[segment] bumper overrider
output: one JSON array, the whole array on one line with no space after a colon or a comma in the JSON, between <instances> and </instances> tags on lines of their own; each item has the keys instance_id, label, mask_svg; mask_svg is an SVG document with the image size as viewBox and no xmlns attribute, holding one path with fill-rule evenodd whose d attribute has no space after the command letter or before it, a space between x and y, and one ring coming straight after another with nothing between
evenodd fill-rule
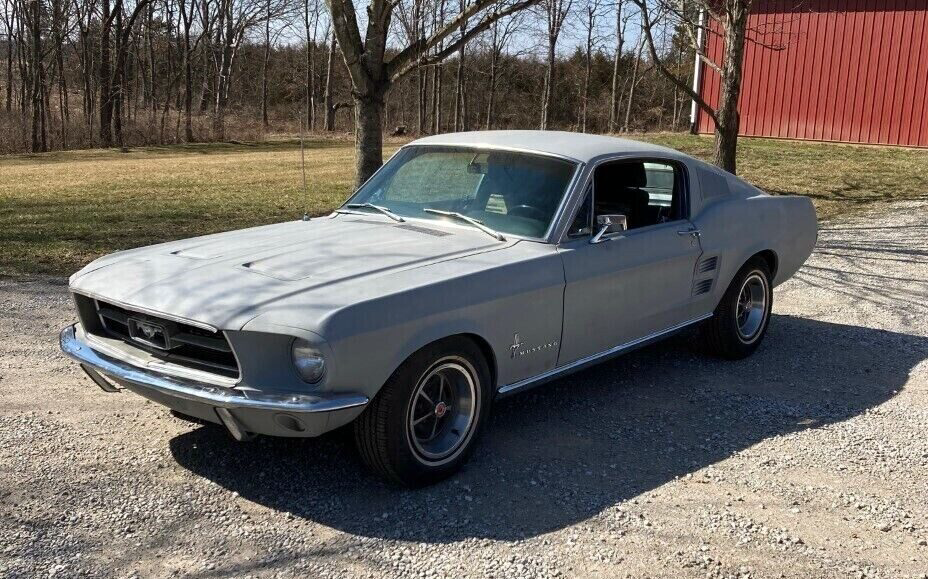
<instances>
[{"instance_id":1,"label":"bumper overrider","mask_svg":"<svg viewBox=\"0 0 928 579\"><path fill-rule=\"evenodd\" d=\"M134 365L92 348L77 324L62 329L59 337L61 350L67 355L77 361L90 378L106 392L118 392L127 389L185 415L224 425L236 440L246 440L256 434L292 437L306 437L315 436L348 423L359 415L368 401L368 397L357 394L303 394L283 391L274 392L237 389L226 384L217 384L175 376Z\"/></svg>"}]
</instances>

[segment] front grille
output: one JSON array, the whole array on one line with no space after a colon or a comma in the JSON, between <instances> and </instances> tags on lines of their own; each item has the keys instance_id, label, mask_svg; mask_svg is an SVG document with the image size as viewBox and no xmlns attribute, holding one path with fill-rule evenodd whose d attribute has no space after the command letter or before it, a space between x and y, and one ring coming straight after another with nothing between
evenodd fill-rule
<instances>
[{"instance_id":1,"label":"front grille","mask_svg":"<svg viewBox=\"0 0 928 579\"><path fill-rule=\"evenodd\" d=\"M110 303L95 300L95 307L101 326L103 335L119 339L126 343L144 350L153 356L163 361L232 378L239 378L238 365L227 339L222 333L203 329L194 326L128 310Z\"/></svg>"}]
</instances>

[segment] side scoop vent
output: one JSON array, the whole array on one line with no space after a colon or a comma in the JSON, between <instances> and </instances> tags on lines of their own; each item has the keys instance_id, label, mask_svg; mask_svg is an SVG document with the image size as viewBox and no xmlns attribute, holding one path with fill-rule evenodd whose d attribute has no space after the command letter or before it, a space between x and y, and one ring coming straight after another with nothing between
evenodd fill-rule
<instances>
[{"instance_id":1,"label":"side scoop vent","mask_svg":"<svg viewBox=\"0 0 928 579\"><path fill-rule=\"evenodd\" d=\"M701 261L696 272L701 274L713 271L717 269L718 261L718 256L714 256L705 259Z\"/></svg>"},{"instance_id":2,"label":"side scoop vent","mask_svg":"<svg viewBox=\"0 0 928 579\"><path fill-rule=\"evenodd\" d=\"M709 292L711 289L713 281L712 279L708 279L697 282L698 283L694 284L693 293L694 296L701 295Z\"/></svg>"}]
</instances>

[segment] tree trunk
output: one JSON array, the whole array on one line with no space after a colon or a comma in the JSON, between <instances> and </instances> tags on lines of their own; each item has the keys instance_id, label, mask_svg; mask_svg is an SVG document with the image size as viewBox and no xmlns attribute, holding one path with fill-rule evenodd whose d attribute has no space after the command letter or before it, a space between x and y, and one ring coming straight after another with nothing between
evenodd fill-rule
<instances>
[{"instance_id":1,"label":"tree trunk","mask_svg":"<svg viewBox=\"0 0 928 579\"><path fill-rule=\"evenodd\" d=\"M41 9L38 1L31 3L30 31L32 35L32 52L30 56L33 62L32 113L32 152L44 152L48 150L47 144L45 102L43 53L41 39Z\"/></svg>"},{"instance_id":2,"label":"tree trunk","mask_svg":"<svg viewBox=\"0 0 928 579\"><path fill-rule=\"evenodd\" d=\"M427 113L426 109L427 87L426 69L422 67L418 67L416 72L417 108L417 134L422 135L426 130L426 119Z\"/></svg>"},{"instance_id":3,"label":"tree trunk","mask_svg":"<svg viewBox=\"0 0 928 579\"><path fill-rule=\"evenodd\" d=\"M556 59L556 38L549 36L547 63L546 76L545 74L544 83L542 107L542 113L540 127L543 130L547 130L549 126L553 96L553 89L555 73Z\"/></svg>"},{"instance_id":4,"label":"tree trunk","mask_svg":"<svg viewBox=\"0 0 928 579\"><path fill-rule=\"evenodd\" d=\"M435 76L433 84L433 134L438 134L442 132L443 128L443 67L440 63L434 66L434 72Z\"/></svg>"},{"instance_id":5,"label":"tree trunk","mask_svg":"<svg viewBox=\"0 0 928 579\"><path fill-rule=\"evenodd\" d=\"M5 107L8 114L12 111L13 89L13 56L14 44L12 39L13 35L9 25L7 31L8 44L7 45L7 56L6 77L7 81L6 92L6 103Z\"/></svg>"},{"instance_id":6,"label":"tree trunk","mask_svg":"<svg viewBox=\"0 0 928 579\"><path fill-rule=\"evenodd\" d=\"M387 87L382 87L377 95L355 95L355 104L356 128L355 134L356 154L356 187L360 187L382 164L384 96Z\"/></svg>"},{"instance_id":7,"label":"tree trunk","mask_svg":"<svg viewBox=\"0 0 928 579\"><path fill-rule=\"evenodd\" d=\"M741 0L732 2L731 9L726 17L727 22L723 24L726 51L723 59L719 103L716 116L715 145L716 143L714 163L719 167L731 173L736 174L737 139L739 130L740 120L738 109L738 101L740 96L742 75L742 66L747 20L749 10Z\"/></svg>"},{"instance_id":8,"label":"tree trunk","mask_svg":"<svg viewBox=\"0 0 928 579\"><path fill-rule=\"evenodd\" d=\"M226 29L223 38L219 76L217 86L213 123L214 139L221 141L225 140L225 120L228 92L228 85L230 81L232 58L233 54L234 32L231 14L225 14Z\"/></svg>"},{"instance_id":9,"label":"tree trunk","mask_svg":"<svg viewBox=\"0 0 928 579\"><path fill-rule=\"evenodd\" d=\"M65 48L63 28L67 27L67 22L61 22L67 18L66 8L56 5L55 10L55 35L56 63L58 70L58 85L59 113L61 125L60 136L62 149L68 149L68 131L70 119L70 106L66 78L64 60L64 52Z\"/></svg>"},{"instance_id":10,"label":"tree trunk","mask_svg":"<svg viewBox=\"0 0 928 579\"><path fill-rule=\"evenodd\" d=\"M13 29L13 16L15 16L16 8L15 4L11 3L5 6L12 5L13 15L8 14L5 8L4 15L4 22L6 30L7 45L6 64L6 78L7 82L6 89L6 103L5 108L8 114L12 111L13 91L13 55L16 45L16 35Z\"/></svg>"},{"instance_id":11,"label":"tree trunk","mask_svg":"<svg viewBox=\"0 0 928 579\"><path fill-rule=\"evenodd\" d=\"M613 67L611 83L610 106L609 133L614 133L617 131L619 115L620 114L619 70L622 52L624 45L624 31L622 27L623 7L624 2L621 0L617 3L616 18L616 45L613 63Z\"/></svg>"},{"instance_id":12,"label":"tree trunk","mask_svg":"<svg viewBox=\"0 0 928 579\"><path fill-rule=\"evenodd\" d=\"M193 87L193 74L190 43L190 38L191 18L184 12L184 73L185 77L184 100L184 115L185 141L189 143L194 141L192 125ZM180 8L183 13L184 7L182 3Z\"/></svg>"},{"instance_id":13,"label":"tree trunk","mask_svg":"<svg viewBox=\"0 0 928 579\"><path fill-rule=\"evenodd\" d=\"M585 64L582 93L582 100L581 104L582 108L580 127L580 131L585 133L587 130L588 105L590 94L590 83L592 63L593 30L595 22L595 17L592 5L588 9L588 20L586 45Z\"/></svg>"},{"instance_id":14,"label":"tree trunk","mask_svg":"<svg viewBox=\"0 0 928 579\"><path fill-rule=\"evenodd\" d=\"M719 167L733 174L736 174L736 159L738 130L737 123L722 127L721 125L716 125L715 138L714 164Z\"/></svg>"},{"instance_id":15,"label":"tree trunk","mask_svg":"<svg viewBox=\"0 0 928 579\"><path fill-rule=\"evenodd\" d=\"M110 0L102 0L102 22L100 36L100 52L99 75L98 81L100 93L100 121L99 126L101 146L106 147L112 147L112 115L113 111L112 92L112 77L110 44L111 28L112 24L111 15Z\"/></svg>"},{"instance_id":16,"label":"tree trunk","mask_svg":"<svg viewBox=\"0 0 928 579\"><path fill-rule=\"evenodd\" d=\"M314 55L316 35L315 23L311 33L309 3L304 1L304 27L306 35L306 49L305 60L306 72L305 76L306 118L306 125L310 131L314 131L316 127L316 105L315 62Z\"/></svg>"},{"instance_id":17,"label":"tree trunk","mask_svg":"<svg viewBox=\"0 0 928 579\"><path fill-rule=\"evenodd\" d=\"M464 69L463 65L464 57L464 50L462 45L457 65L455 76L455 87L454 108L453 123L455 131L464 131L466 122L465 118L466 106L464 100L465 96L464 87Z\"/></svg>"},{"instance_id":18,"label":"tree trunk","mask_svg":"<svg viewBox=\"0 0 928 579\"><path fill-rule=\"evenodd\" d=\"M269 88L268 69L270 58L270 33L271 5L270 0L267 0L266 6L264 38L264 49L262 73L262 90L261 94L262 102L262 123L265 130L269 128L268 107L268 94ZM308 50L312 50L309 47L309 39L307 39Z\"/></svg>"},{"instance_id":19,"label":"tree trunk","mask_svg":"<svg viewBox=\"0 0 928 579\"><path fill-rule=\"evenodd\" d=\"M123 29L122 4L117 7L114 23L116 34L116 59L111 89L113 136L116 143L120 148L124 148L124 141L122 128L123 106L125 101L123 91L125 82L126 54L127 48L123 42Z\"/></svg>"},{"instance_id":20,"label":"tree trunk","mask_svg":"<svg viewBox=\"0 0 928 579\"><path fill-rule=\"evenodd\" d=\"M335 131L335 117L336 109L334 103L334 67L335 61L334 57L336 48L336 37L333 29L333 31L329 45L329 50L327 62L324 97L324 106L325 110L324 131Z\"/></svg>"},{"instance_id":21,"label":"tree trunk","mask_svg":"<svg viewBox=\"0 0 928 579\"><path fill-rule=\"evenodd\" d=\"M497 70L499 54L497 50L497 44L498 28L495 22L492 29L492 35L490 59L490 69L488 82L487 111L485 127L488 130L492 130L495 122L495 102L497 78Z\"/></svg>"},{"instance_id":22,"label":"tree trunk","mask_svg":"<svg viewBox=\"0 0 928 579\"><path fill-rule=\"evenodd\" d=\"M631 111L638 82L638 72L641 60L644 43L644 40L639 40L639 46L637 51L630 81L629 93L626 105L626 109L623 130L623 132L629 132L630 124Z\"/></svg>"}]
</instances>

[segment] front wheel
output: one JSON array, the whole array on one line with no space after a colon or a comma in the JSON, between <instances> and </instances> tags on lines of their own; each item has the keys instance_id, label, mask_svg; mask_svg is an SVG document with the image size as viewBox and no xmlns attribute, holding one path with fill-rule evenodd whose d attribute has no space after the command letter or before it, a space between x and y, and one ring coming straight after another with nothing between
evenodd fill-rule
<instances>
[{"instance_id":1,"label":"front wheel","mask_svg":"<svg viewBox=\"0 0 928 579\"><path fill-rule=\"evenodd\" d=\"M394 373L355 424L355 438L362 460L375 472L398 484L415 487L433 483L455 472L465 461L489 412L491 398L489 368L480 350L471 340L461 337L453 337L428 346L414 354Z\"/></svg>"},{"instance_id":2,"label":"front wheel","mask_svg":"<svg viewBox=\"0 0 928 579\"><path fill-rule=\"evenodd\" d=\"M735 276L713 315L702 327L702 335L706 346L710 353L729 359L742 359L753 353L758 347L766 332L772 307L771 273L765 261L755 257L744 265Z\"/></svg>"}]
</instances>

